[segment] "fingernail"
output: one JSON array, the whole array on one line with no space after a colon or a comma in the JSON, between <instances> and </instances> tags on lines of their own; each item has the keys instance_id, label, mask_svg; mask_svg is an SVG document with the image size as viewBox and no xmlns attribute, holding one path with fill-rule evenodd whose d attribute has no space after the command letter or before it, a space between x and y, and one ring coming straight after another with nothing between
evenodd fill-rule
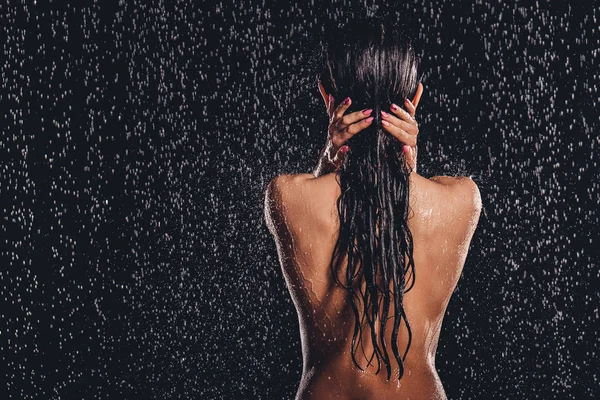
<instances>
[{"instance_id":1,"label":"fingernail","mask_svg":"<svg viewBox=\"0 0 600 400\"><path fill-rule=\"evenodd\" d=\"M410 104L411 103L409 99L407 97L404 102Z\"/></svg>"},{"instance_id":2,"label":"fingernail","mask_svg":"<svg viewBox=\"0 0 600 400\"><path fill-rule=\"evenodd\" d=\"M391 109L395 111L396 110L398 109L398 106L394 104L392 104L391 107Z\"/></svg>"},{"instance_id":3,"label":"fingernail","mask_svg":"<svg viewBox=\"0 0 600 400\"><path fill-rule=\"evenodd\" d=\"M363 114L365 115L369 115L372 111L372 109L365 109L364 111L363 109Z\"/></svg>"},{"instance_id":4,"label":"fingernail","mask_svg":"<svg viewBox=\"0 0 600 400\"><path fill-rule=\"evenodd\" d=\"M384 120L382 120L382 124L386 126L389 126L390 124L390 123Z\"/></svg>"},{"instance_id":5,"label":"fingernail","mask_svg":"<svg viewBox=\"0 0 600 400\"><path fill-rule=\"evenodd\" d=\"M331 95L328 96L329 102L332 102L333 100L333 96Z\"/></svg>"},{"instance_id":6,"label":"fingernail","mask_svg":"<svg viewBox=\"0 0 600 400\"><path fill-rule=\"evenodd\" d=\"M343 145L341 149L342 153L346 154L349 149L350 148L346 145L344 145L344 147Z\"/></svg>"},{"instance_id":7,"label":"fingernail","mask_svg":"<svg viewBox=\"0 0 600 400\"><path fill-rule=\"evenodd\" d=\"M347 105L350 101L350 98L348 97L346 98L345 99L343 103L345 104L343 105Z\"/></svg>"},{"instance_id":8,"label":"fingernail","mask_svg":"<svg viewBox=\"0 0 600 400\"><path fill-rule=\"evenodd\" d=\"M365 120L367 123L370 123L374 118L375 117L370 117Z\"/></svg>"},{"instance_id":9,"label":"fingernail","mask_svg":"<svg viewBox=\"0 0 600 400\"><path fill-rule=\"evenodd\" d=\"M407 155L410 151L410 147L406 145L404 145L403 148L404 153L407 153Z\"/></svg>"},{"instance_id":10,"label":"fingernail","mask_svg":"<svg viewBox=\"0 0 600 400\"><path fill-rule=\"evenodd\" d=\"M389 114L384 111L381 111L382 115L385 117L389 116Z\"/></svg>"}]
</instances>

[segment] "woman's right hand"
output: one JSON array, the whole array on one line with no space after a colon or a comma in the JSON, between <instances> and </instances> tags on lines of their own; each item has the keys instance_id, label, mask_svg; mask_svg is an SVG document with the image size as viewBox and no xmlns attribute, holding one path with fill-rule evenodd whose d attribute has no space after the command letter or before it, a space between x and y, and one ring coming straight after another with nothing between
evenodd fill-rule
<instances>
[{"instance_id":1,"label":"woman's right hand","mask_svg":"<svg viewBox=\"0 0 600 400\"><path fill-rule=\"evenodd\" d=\"M395 104L390 105L390 109L394 116L382 111L382 124L384 129L405 145L404 149L406 160L410 168L415 172L417 171L417 136L419 132L418 125L415 119L416 108L420 100L423 90L423 86L420 82L412 102L406 98L404 103L408 111L404 110Z\"/></svg>"}]
</instances>

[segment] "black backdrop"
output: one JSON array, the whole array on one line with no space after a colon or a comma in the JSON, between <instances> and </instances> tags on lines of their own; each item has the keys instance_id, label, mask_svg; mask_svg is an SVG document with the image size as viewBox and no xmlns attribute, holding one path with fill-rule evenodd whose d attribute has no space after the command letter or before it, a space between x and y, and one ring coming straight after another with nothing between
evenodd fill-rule
<instances>
[{"instance_id":1,"label":"black backdrop","mask_svg":"<svg viewBox=\"0 0 600 400\"><path fill-rule=\"evenodd\" d=\"M337 3L142 1L49 2L22 0L0 4L2 33L0 171L1 183L0 356L8 399L195 398L293 399L302 370L298 324L262 214L263 191L269 179L280 173L310 172L325 138L327 118L308 65L309 37L323 25L341 22L349 4ZM597 324L598 316L598 191L600 14L598 4L570 5L565 2L408 1L376 4L396 10L400 18L411 9L424 41L425 90L419 109L421 175L467 173L479 184L485 207L458 287L448 307L436 359L440 375L450 399L551 398L593 398L599 393Z\"/></svg>"}]
</instances>

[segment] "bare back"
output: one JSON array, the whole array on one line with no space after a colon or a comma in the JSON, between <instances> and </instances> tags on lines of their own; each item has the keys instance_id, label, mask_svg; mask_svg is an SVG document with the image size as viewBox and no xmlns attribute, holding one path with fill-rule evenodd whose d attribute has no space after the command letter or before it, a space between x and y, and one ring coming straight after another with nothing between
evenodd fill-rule
<instances>
[{"instance_id":1,"label":"bare back","mask_svg":"<svg viewBox=\"0 0 600 400\"><path fill-rule=\"evenodd\" d=\"M275 237L282 270L299 317L303 355L303 373L296 399L445 399L446 395L435 367L435 356L442 322L446 307L461 275L471 239L477 224L481 207L481 200L476 184L470 178L438 177L427 179L414 173L410 175L409 225L414 243L415 283L413 288L404 295L403 303L412 333L411 345L404 364L405 370L401 382L397 381L398 369L391 350L392 317L386 327L386 346L390 355L392 374L388 382L384 364L377 375L377 357L372 357L373 349L370 329L363 329L362 344L355 353L362 372L353 365L350 352L354 329L354 319L347 291L334 282L330 269L330 262L339 231L339 221L336 201L341 193L334 173L317 178L308 174L282 175L270 183L266 198L265 214L270 230ZM404 354L408 341L407 327L401 323L398 338L399 355Z\"/></svg>"}]
</instances>

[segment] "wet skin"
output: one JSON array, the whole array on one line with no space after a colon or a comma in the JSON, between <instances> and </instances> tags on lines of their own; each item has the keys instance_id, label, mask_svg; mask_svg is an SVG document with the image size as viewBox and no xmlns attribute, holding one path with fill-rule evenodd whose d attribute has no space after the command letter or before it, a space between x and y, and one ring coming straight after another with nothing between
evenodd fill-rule
<instances>
[{"instance_id":1,"label":"wet skin","mask_svg":"<svg viewBox=\"0 0 600 400\"><path fill-rule=\"evenodd\" d=\"M442 322L447 305L461 275L471 239L478 223L481 207L481 200L477 185L468 177L435 177L428 179L412 172L410 176L410 214L408 223L414 239L415 285L405 296L403 302L412 331L411 346L404 364L405 370L401 382L397 381L398 367L393 357L391 342L393 318L389 319L386 330L386 343L392 364L392 374L389 382L383 364L379 374L375 374L377 367L376 356L368 366L373 350L369 329L363 329L363 352L360 346L355 355L364 372L353 365L350 353L354 324L348 293L333 281L329 264L338 235L339 225L336 201L341 192L335 171L316 178L310 174L280 175L269 183L265 198L265 219L276 242L281 268L299 317L303 359L303 372L296 399L446 399L445 391L435 367L435 356ZM398 348L403 355L408 341L406 326L402 323L399 328Z\"/></svg>"}]
</instances>

